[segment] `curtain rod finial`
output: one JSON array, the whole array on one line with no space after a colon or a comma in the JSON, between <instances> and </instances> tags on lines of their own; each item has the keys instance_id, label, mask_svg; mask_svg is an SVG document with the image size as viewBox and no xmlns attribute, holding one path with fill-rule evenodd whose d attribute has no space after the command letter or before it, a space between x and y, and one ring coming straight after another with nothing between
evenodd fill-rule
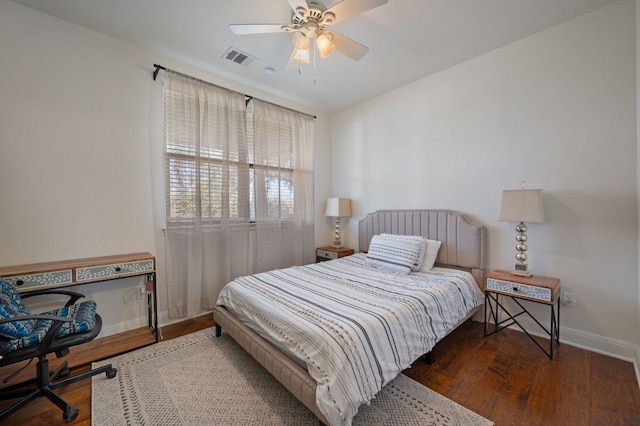
<instances>
[{"instance_id":1,"label":"curtain rod finial","mask_svg":"<svg viewBox=\"0 0 640 426\"><path fill-rule=\"evenodd\" d=\"M159 72L160 69L165 70L167 69L163 66L158 64L154 64L155 69L153 73L153 80L155 81Z\"/></svg>"}]
</instances>

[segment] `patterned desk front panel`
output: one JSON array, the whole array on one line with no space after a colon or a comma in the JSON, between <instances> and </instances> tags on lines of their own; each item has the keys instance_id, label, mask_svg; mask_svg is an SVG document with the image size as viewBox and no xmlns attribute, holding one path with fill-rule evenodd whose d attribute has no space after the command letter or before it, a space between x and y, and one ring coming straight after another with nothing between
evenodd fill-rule
<instances>
[{"instance_id":1,"label":"patterned desk front panel","mask_svg":"<svg viewBox=\"0 0 640 426\"><path fill-rule=\"evenodd\" d=\"M337 252L334 252L321 249L317 249L317 253L316 256L331 259L338 259L339 255Z\"/></svg>"},{"instance_id":2,"label":"patterned desk front panel","mask_svg":"<svg viewBox=\"0 0 640 426\"><path fill-rule=\"evenodd\" d=\"M17 289L45 286L68 284L72 283L72 270L65 270L31 274L18 276L14 276L3 278L4 281L15 286Z\"/></svg>"},{"instance_id":3,"label":"patterned desk front panel","mask_svg":"<svg viewBox=\"0 0 640 426\"><path fill-rule=\"evenodd\" d=\"M154 270L154 260L146 260L133 262L98 266L85 268L76 268L76 281L92 281L98 279L107 279L112 277L115 278L122 275L139 274L146 272L150 272Z\"/></svg>"},{"instance_id":4,"label":"patterned desk front panel","mask_svg":"<svg viewBox=\"0 0 640 426\"><path fill-rule=\"evenodd\" d=\"M510 294L516 296L521 296L546 302L550 302L552 299L551 289L543 287L539 287L506 281L491 278L487 278L486 285L487 289L498 291L502 293Z\"/></svg>"}]
</instances>

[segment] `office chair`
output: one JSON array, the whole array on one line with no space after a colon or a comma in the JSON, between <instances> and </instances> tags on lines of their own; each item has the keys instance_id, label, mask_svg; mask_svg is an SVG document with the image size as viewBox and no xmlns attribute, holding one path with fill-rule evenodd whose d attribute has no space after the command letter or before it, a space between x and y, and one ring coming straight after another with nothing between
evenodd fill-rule
<instances>
[{"instance_id":1,"label":"office chair","mask_svg":"<svg viewBox=\"0 0 640 426\"><path fill-rule=\"evenodd\" d=\"M0 413L0 421L38 397L46 397L63 411L63 420L72 421L78 416L78 410L59 397L54 390L60 387L104 372L109 379L115 377L118 371L110 364L59 380L59 378L70 375L66 360L54 372L50 374L47 355L54 353L59 358L66 356L72 347L93 340L101 330L102 322L101 318L96 312L96 302L91 300L75 304L84 295L71 291L55 289L37 290L20 295L12 285L5 282L0 277L0 367L31 360L4 380L6 382L28 366L33 358L37 358L36 373L36 386L28 389L20 388L16 389L0 390L0 400L22 398ZM67 296L69 300L59 309L39 314L31 314L26 308L22 299L37 296L52 294Z\"/></svg>"}]
</instances>

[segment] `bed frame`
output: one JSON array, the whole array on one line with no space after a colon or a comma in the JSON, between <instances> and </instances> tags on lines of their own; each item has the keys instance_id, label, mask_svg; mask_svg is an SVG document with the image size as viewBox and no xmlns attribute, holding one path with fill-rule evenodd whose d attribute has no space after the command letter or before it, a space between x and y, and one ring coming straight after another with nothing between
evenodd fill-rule
<instances>
[{"instance_id":1,"label":"bed frame","mask_svg":"<svg viewBox=\"0 0 640 426\"><path fill-rule=\"evenodd\" d=\"M474 223L460 213L448 210L380 210L369 214L359 222L359 251L364 252L368 251L370 240L375 234L388 233L407 235L421 235L429 239L440 240L442 244L435 265L469 270L482 290L484 274L485 248L485 228L481 224ZM238 320L222 306L217 306L214 310L214 318L216 330L216 336L220 336L223 329L235 340L325 424L330 424L316 405L316 383L306 370L252 330ZM457 325L456 327L475 314L482 307L478 307Z\"/></svg>"}]
</instances>

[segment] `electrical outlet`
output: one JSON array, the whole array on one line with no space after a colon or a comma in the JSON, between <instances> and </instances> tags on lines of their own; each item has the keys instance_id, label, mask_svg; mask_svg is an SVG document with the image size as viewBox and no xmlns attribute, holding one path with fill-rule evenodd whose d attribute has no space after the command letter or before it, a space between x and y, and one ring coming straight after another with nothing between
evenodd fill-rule
<instances>
[{"instance_id":1,"label":"electrical outlet","mask_svg":"<svg viewBox=\"0 0 640 426\"><path fill-rule=\"evenodd\" d=\"M140 299L144 298L146 291L146 290L144 286L141 286L137 287L138 292L137 294L137 298Z\"/></svg>"},{"instance_id":2,"label":"electrical outlet","mask_svg":"<svg viewBox=\"0 0 640 426\"><path fill-rule=\"evenodd\" d=\"M561 293L561 297L560 301L563 305L571 307L575 307L577 304L575 293L568 291L562 291Z\"/></svg>"}]
</instances>

